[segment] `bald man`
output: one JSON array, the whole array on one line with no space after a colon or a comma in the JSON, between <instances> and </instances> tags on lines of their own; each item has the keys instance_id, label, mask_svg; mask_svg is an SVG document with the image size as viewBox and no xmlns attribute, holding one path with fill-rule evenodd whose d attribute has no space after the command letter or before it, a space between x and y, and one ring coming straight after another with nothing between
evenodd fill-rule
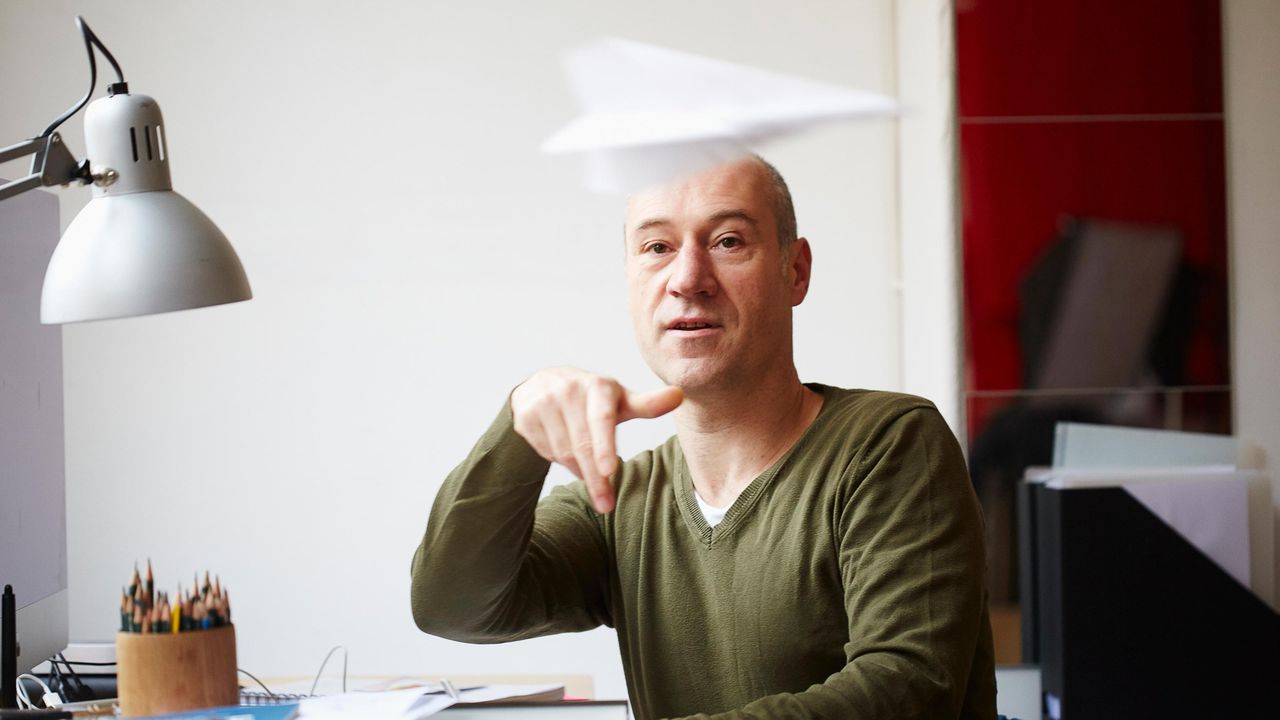
<instances>
[{"instance_id":1,"label":"bald man","mask_svg":"<svg viewBox=\"0 0 1280 720\"><path fill-rule=\"evenodd\" d=\"M570 368L540 370L515 389L492 426L441 487L412 565L412 609L423 631L465 642L501 642L606 625L615 627L636 718L995 718L995 688L980 512L956 440L932 404L919 397L801 383L792 358L792 308L805 300L813 257L807 240L797 236L790 194L778 171L756 156L638 194L629 200L624 231L630 312L640 353L665 387L635 394L608 377ZM614 450L617 423L673 413L678 433L662 445L621 463ZM551 462L563 464L580 479L537 501Z\"/></svg>"}]
</instances>

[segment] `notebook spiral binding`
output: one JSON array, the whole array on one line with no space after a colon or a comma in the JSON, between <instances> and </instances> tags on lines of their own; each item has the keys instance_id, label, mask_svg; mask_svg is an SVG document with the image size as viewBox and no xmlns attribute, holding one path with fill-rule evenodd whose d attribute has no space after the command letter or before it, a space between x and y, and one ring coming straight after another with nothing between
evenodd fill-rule
<instances>
[{"instance_id":1,"label":"notebook spiral binding","mask_svg":"<svg viewBox=\"0 0 1280 720\"><path fill-rule=\"evenodd\" d=\"M317 696L295 693L270 693L256 690L240 689L240 704L244 706L264 706L286 704L296 704L303 700Z\"/></svg>"}]
</instances>

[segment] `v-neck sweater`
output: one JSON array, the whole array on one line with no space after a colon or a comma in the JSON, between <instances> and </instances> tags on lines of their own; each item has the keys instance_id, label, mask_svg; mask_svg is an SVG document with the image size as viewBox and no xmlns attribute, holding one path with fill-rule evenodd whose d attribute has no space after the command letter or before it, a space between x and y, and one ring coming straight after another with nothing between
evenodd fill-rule
<instances>
[{"instance_id":1,"label":"v-neck sweater","mask_svg":"<svg viewBox=\"0 0 1280 720\"><path fill-rule=\"evenodd\" d=\"M957 441L930 402L910 395L809 385L825 398L818 416L794 447L746 487L714 528L706 525L677 437L622 464L612 480L618 496L614 513L598 515L581 481L558 487L538 501L549 465L514 431L509 405L441 487L411 567L411 604L416 622L426 632L466 642L503 642L606 625L616 629L634 715L641 720L670 717L761 718L983 718L995 716L994 666L986 601L982 519Z\"/></svg>"}]
</instances>

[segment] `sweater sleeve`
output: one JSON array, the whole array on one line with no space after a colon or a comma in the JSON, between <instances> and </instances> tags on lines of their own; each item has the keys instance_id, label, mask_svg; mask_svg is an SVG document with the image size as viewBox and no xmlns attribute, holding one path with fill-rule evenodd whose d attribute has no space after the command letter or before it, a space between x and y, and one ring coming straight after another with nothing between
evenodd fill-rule
<instances>
[{"instance_id":1,"label":"sweater sleeve","mask_svg":"<svg viewBox=\"0 0 1280 720\"><path fill-rule=\"evenodd\" d=\"M415 622L424 632L459 641L480 643L503 642L560 632L584 630L611 623L607 610L606 549L599 523L580 482L557 488L539 504L538 497L550 465L514 430L511 411L508 404L460 465L446 478L431 509L425 535L411 561L411 605Z\"/></svg>"},{"instance_id":2,"label":"sweater sleeve","mask_svg":"<svg viewBox=\"0 0 1280 720\"><path fill-rule=\"evenodd\" d=\"M846 473L847 486L836 530L849 635L845 648L847 665L824 681L801 692L765 696L737 710L710 716L717 720L756 718L966 718L974 708L965 696L990 697L990 708L980 708L976 717L994 717L994 679L990 662L990 631L986 613L982 517L957 443L939 414L932 407L911 409L896 418L861 452Z\"/></svg>"}]
</instances>

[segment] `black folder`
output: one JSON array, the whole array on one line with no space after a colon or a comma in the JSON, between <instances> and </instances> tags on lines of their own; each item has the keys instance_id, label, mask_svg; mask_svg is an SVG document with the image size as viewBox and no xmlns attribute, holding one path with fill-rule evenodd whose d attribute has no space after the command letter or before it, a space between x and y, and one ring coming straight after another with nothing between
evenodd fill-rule
<instances>
[{"instance_id":1,"label":"black folder","mask_svg":"<svg viewBox=\"0 0 1280 720\"><path fill-rule=\"evenodd\" d=\"M1029 645L1038 652L1044 692L1063 720L1107 720L1111 718L1215 718L1280 716L1280 616L1122 488L1055 489L1031 483L1023 485L1022 508L1027 532L1022 538L1034 566L1034 581L1024 582L1024 611L1032 610Z\"/></svg>"}]
</instances>

